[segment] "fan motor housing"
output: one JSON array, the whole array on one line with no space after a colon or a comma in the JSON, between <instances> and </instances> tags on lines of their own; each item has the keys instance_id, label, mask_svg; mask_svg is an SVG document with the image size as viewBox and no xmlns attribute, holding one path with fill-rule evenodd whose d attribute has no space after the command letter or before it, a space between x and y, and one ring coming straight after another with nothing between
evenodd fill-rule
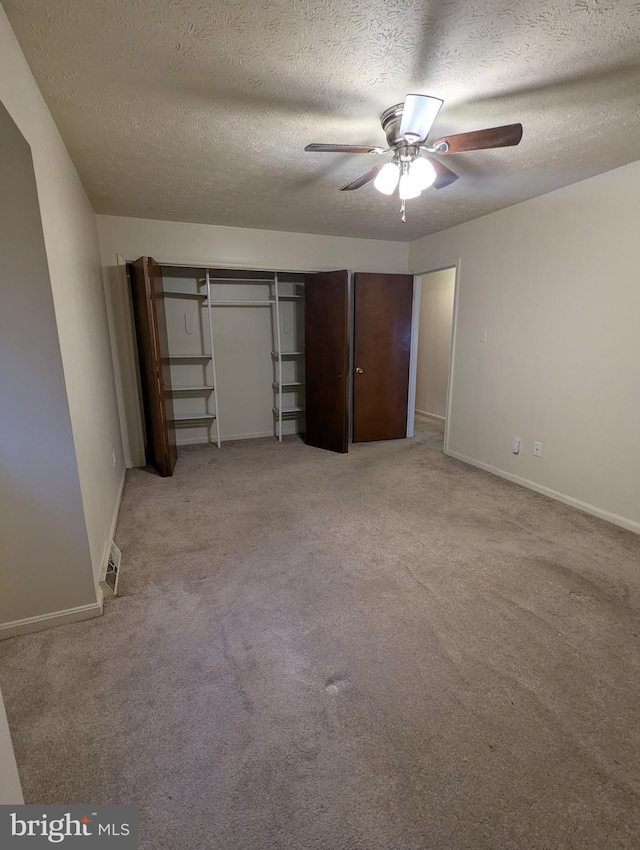
<instances>
[{"instance_id":1,"label":"fan motor housing","mask_svg":"<svg viewBox=\"0 0 640 850\"><path fill-rule=\"evenodd\" d=\"M404 103L400 103L388 108L383 112L380 118L382 128L385 133L389 147L395 147L398 143L404 139L399 134L401 123Z\"/></svg>"}]
</instances>

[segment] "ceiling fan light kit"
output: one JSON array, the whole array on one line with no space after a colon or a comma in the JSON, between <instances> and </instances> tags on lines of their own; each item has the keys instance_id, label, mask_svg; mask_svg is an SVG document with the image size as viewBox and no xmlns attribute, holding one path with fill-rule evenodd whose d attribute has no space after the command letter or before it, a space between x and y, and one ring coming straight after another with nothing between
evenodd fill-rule
<instances>
[{"instance_id":1,"label":"ceiling fan light kit","mask_svg":"<svg viewBox=\"0 0 640 850\"><path fill-rule=\"evenodd\" d=\"M417 156L411 163L409 167L409 175L419 188L422 191L432 186L436 179L436 171L430 160L421 156Z\"/></svg>"},{"instance_id":2,"label":"ceiling fan light kit","mask_svg":"<svg viewBox=\"0 0 640 850\"><path fill-rule=\"evenodd\" d=\"M383 194L388 195L392 195L398 185L400 177L400 169L394 160L385 164L378 173L373 184L376 189Z\"/></svg>"},{"instance_id":3,"label":"ceiling fan light kit","mask_svg":"<svg viewBox=\"0 0 640 850\"><path fill-rule=\"evenodd\" d=\"M437 139L431 143L426 140L444 102L440 99L426 95L408 94L403 103L397 104L384 111L380 119L388 144L387 150L377 146L353 145L309 144L304 149L310 152L365 153L380 155L393 152L393 159L383 165L378 164L356 179L341 187L341 191L357 189L373 180L375 188L384 195L392 195L397 187L401 203L401 220L405 222L405 201L420 196L421 192L433 185L437 189L444 188L457 180L459 176L438 160L420 155L423 149L431 154L442 155L517 145L521 141L523 129L521 123L457 134Z\"/></svg>"},{"instance_id":4,"label":"ceiling fan light kit","mask_svg":"<svg viewBox=\"0 0 640 850\"><path fill-rule=\"evenodd\" d=\"M415 182L411 180L409 173L405 172L400 178L398 189L399 196L401 201L404 201L420 197L421 191Z\"/></svg>"}]
</instances>

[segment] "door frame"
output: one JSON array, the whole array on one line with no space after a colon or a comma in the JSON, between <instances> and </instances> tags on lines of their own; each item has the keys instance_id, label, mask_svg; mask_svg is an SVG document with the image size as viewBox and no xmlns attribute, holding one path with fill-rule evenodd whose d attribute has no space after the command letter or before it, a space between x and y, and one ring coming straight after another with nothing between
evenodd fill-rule
<instances>
[{"instance_id":1,"label":"door frame","mask_svg":"<svg viewBox=\"0 0 640 850\"><path fill-rule=\"evenodd\" d=\"M354 360L355 322L354 299L354 280L356 272L348 270L348 311L349 333L348 377L349 382L348 391L348 442L350 446L353 442L353 433L354 429L353 424L354 396Z\"/></svg>"},{"instance_id":2,"label":"door frame","mask_svg":"<svg viewBox=\"0 0 640 850\"><path fill-rule=\"evenodd\" d=\"M417 359L418 355L421 281L422 276L435 272L451 269L455 269L454 284L454 295L452 325L445 411L445 424L443 454L448 454L451 424L450 408L452 393L454 373L458 312L461 268L461 257L448 262L440 263L419 272L414 272L414 291L412 324L407 429L407 437L414 437L416 385L417 385Z\"/></svg>"}]
</instances>

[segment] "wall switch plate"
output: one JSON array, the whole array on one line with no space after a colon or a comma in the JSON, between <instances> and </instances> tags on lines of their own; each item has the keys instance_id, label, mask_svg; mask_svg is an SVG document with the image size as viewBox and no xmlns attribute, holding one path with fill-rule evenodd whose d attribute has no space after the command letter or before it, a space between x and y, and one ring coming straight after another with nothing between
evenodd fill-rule
<instances>
[{"instance_id":1,"label":"wall switch plate","mask_svg":"<svg viewBox=\"0 0 640 850\"><path fill-rule=\"evenodd\" d=\"M533 455L536 457L542 457L542 443L540 442L534 441Z\"/></svg>"},{"instance_id":2,"label":"wall switch plate","mask_svg":"<svg viewBox=\"0 0 640 850\"><path fill-rule=\"evenodd\" d=\"M481 331L480 337L480 341L486 343L487 341L487 330L485 329Z\"/></svg>"},{"instance_id":3,"label":"wall switch plate","mask_svg":"<svg viewBox=\"0 0 640 850\"><path fill-rule=\"evenodd\" d=\"M512 444L512 452L515 454L519 454L520 452L521 439L518 437L514 437Z\"/></svg>"}]
</instances>

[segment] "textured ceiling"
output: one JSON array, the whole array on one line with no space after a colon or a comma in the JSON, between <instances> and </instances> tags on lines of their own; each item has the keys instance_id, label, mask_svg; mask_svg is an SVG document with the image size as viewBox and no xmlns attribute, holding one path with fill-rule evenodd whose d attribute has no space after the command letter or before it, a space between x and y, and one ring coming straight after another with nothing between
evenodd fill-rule
<instances>
[{"instance_id":1,"label":"textured ceiling","mask_svg":"<svg viewBox=\"0 0 640 850\"><path fill-rule=\"evenodd\" d=\"M640 0L277 0L3 0L5 9L97 212L107 214L400 240L411 240L640 158ZM407 92L429 93L446 101L433 129L439 135L522 121L525 135L519 148L447 156L446 161L462 178L454 185L408 203L407 224L400 223L397 198L382 197L371 185L347 194L337 189L373 165L372 156L304 153L307 142L385 144L378 116L387 107L402 100Z\"/></svg>"}]
</instances>

